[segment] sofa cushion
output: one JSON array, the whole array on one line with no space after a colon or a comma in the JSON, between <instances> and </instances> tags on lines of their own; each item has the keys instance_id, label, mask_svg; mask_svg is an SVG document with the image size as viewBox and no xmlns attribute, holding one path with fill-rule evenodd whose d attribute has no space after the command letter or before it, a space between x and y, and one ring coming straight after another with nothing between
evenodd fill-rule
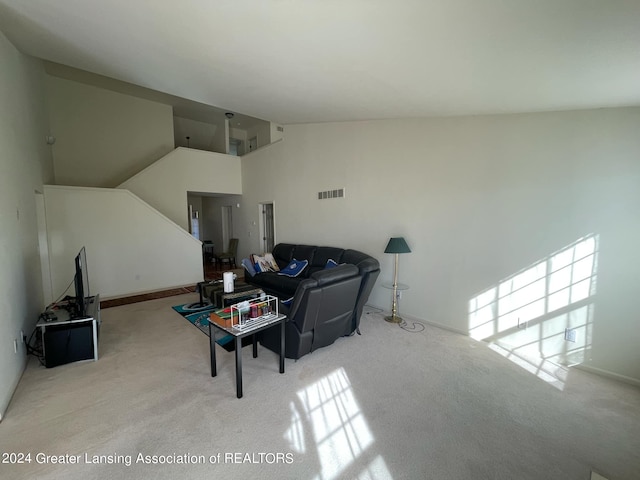
<instances>
[{"instance_id":1,"label":"sofa cushion","mask_svg":"<svg viewBox=\"0 0 640 480\"><path fill-rule=\"evenodd\" d=\"M248 279L251 284L258 286L271 295L277 296L282 299L285 299L293 296L301 280L299 277L290 277L283 275L279 275L274 272L269 272L265 273L260 273Z\"/></svg>"},{"instance_id":2,"label":"sofa cushion","mask_svg":"<svg viewBox=\"0 0 640 480\"><path fill-rule=\"evenodd\" d=\"M296 245L292 257L300 261L307 260L309 266L313 265L314 257L317 247L308 245ZM312 273L309 269L305 269L302 273L302 278L308 278L311 273Z\"/></svg>"},{"instance_id":3,"label":"sofa cushion","mask_svg":"<svg viewBox=\"0 0 640 480\"><path fill-rule=\"evenodd\" d=\"M359 275L359 270L355 265L343 264L330 269L321 270L316 272L311 275L312 279L317 281L318 285L322 286Z\"/></svg>"},{"instance_id":4,"label":"sofa cushion","mask_svg":"<svg viewBox=\"0 0 640 480\"><path fill-rule=\"evenodd\" d=\"M281 269L287 266L293 258L293 254L295 246L294 244L280 243L273 248L272 253L280 269Z\"/></svg>"},{"instance_id":5,"label":"sofa cushion","mask_svg":"<svg viewBox=\"0 0 640 480\"><path fill-rule=\"evenodd\" d=\"M311 265L313 262L314 255L317 248L316 246L304 245L296 245L293 254L295 259L302 260L307 260Z\"/></svg>"},{"instance_id":6,"label":"sofa cushion","mask_svg":"<svg viewBox=\"0 0 640 480\"><path fill-rule=\"evenodd\" d=\"M317 247L313 257L313 262L309 264L309 269L306 276L310 276L317 271L322 270L326 267L327 261L330 259L334 260L337 264L343 263L341 260L344 250L344 249L333 247Z\"/></svg>"},{"instance_id":7,"label":"sofa cushion","mask_svg":"<svg viewBox=\"0 0 640 480\"><path fill-rule=\"evenodd\" d=\"M318 247L314 255L314 259L313 266L324 267L329 259L334 260L337 264L343 263L342 258L345 249L333 247Z\"/></svg>"}]
</instances>

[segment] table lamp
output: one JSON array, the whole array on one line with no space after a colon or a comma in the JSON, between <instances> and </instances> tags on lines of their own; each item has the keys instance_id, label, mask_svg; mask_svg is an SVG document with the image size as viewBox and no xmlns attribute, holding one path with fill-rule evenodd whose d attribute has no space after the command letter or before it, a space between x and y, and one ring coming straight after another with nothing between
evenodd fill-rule
<instances>
[{"instance_id":1,"label":"table lamp","mask_svg":"<svg viewBox=\"0 0 640 480\"><path fill-rule=\"evenodd\" d=\"M384 252L385 253L390 253L395 254L395 262L393 288L393 299L391 316L385 316L385 321L392 323L400 323L404 320L397 315L397 298L398 276L398 255L402 253L410 253L411 251L403 237L391 237Z\"/></svg>"}]
</instances>

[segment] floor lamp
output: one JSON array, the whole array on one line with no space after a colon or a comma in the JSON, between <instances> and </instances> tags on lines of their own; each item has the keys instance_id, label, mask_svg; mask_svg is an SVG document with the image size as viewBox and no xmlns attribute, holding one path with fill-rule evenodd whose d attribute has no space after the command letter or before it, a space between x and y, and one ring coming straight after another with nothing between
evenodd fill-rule
<instances>
[{"instance_id":1,"label":"floor lamp","mask_svg":"<svg viewBox=\"0 0 640 480\"><path fill-rule=\"evenodd\" d=\"M391 316L385 316L385 321L392 323L400 323L404 320L397 315L397 298L398 276L398 255L404 253L410 253L411 251L403 237L391 237L384 252L387 253L395 254L395 258L394 279L392 287L393 291L393 295L392 312Z\"/></svg>"}]
</instances>

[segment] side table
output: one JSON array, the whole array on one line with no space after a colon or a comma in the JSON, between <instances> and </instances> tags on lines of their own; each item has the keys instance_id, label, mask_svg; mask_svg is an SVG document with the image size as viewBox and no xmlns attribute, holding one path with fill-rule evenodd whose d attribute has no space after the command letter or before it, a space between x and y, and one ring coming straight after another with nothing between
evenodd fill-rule
<instances>
[{"instance_id":1,"label":"side table","mask_svg":"<svg viewBox=\"0 0 640 480\"><path fill-rule=\"evenodd\" d=\"M227 334L232 335L234 339L236 372L236 382L237 398L242 398L243 394L242 381L242 339L252 334L253 346L253 358L257 358L257 339L256 334L264 330L280 325L280 344L279 371L282 375L285 371L284 361L285 349L285 323L287 318L285 314L280 314L270 319L256 321L253 325L246 326L242 328L234 326L228 326L228 322L214 313L210 313L209 325L210 347L211 377L217 376L217 368L215 350L215 334L216 330L220 330Z\"/></svg>"}]
</instances>

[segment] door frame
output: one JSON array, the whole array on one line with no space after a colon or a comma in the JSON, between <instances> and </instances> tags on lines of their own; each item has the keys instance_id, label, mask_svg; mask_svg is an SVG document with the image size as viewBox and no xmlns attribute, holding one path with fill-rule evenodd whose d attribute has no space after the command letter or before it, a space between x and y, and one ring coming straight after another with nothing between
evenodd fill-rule
<instances>
[{"instance_id":1,"label":"door frame","mask_svg":"<svg viewBox=\"0 0 640 480\"><path fill-rule=\"evenodd\" d=\"M275 201L265 201L258 204L259 232L260 247L263 253L269 253L276 244L275 213ZM265 224L265 219L266 217L264 211L266 205L270 205L272 209L271 223L270 227L272 234L272 238L273 246L268 249L267 240L268 225Z\"/></svg>"},{"instance_id":2,"label":"door frame","mask_svg":"<svg viewBox=\"0 0 640 480\"><path fill-rule=\"evenodd\" d=\"M50 258L46 218L46 209L44 193L36 190L35 195L36 216L38 235L38 243L42 281L43 299L44 304L41 307L51 304L55 299L53 295L50 262Z\"/></svg>"}]
</instances>

